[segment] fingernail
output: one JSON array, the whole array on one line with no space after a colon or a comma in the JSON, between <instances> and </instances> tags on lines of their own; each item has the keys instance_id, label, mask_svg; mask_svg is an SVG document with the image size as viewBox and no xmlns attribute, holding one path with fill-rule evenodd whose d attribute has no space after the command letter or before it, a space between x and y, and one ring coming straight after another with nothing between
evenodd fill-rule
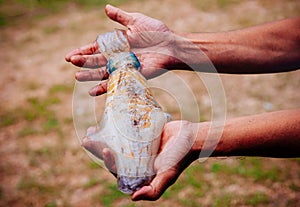
<instances>
[{"instance_id":1,"label":"fingernail","mask_svg":"<svg viewBox=\"0 0 300 207\"><path fill-rule=\"evenodd\" d=\"M70 62L70 57L66 56L65 59L67 62Z\"/></svg>"},{"instance_id":2,"label":"fingernail","mask_svg":"<svg viewBox=\"0 0 300 207\"><path fill-rule=\"evenodd\" d=\"M66 61L70 62L73 55L74 55L74 51L72 51L68 53L65 57Z\"/></svg>"},{"instance_id":3,"label":"fingernail","mask_svg":"<svg viewBox=\"0 0 300 207\"><path fill-rule=\"evenodd\" d=\"M72 55L70 58L71 62L73 62L77 60L78 58L78 56L76 55Z\"/></svg>"},{"instance_id":4,"label":"fingernail","mask_svg":"<svg viewBox=\"0 0 300 207\"><path fill-rule=\"evenodd\" d=\"M80 72L76 72L75 75L75 79L78 80L79 78L79 76Z\"/></svg>"},{"instance_id":5,"label":"fingernail","mask_svg":"<svg viewBox=\"0 0 300 207\"><path fill-rule=\"evenodd\" d=\"M106 7L108 7L112 8L114 7L110 4L107 4Z\"/></svg>"},{"instance_id":6,"label":"fingernail","mask_svg":"<svg viewBox=\"0 0 300 207\"><path fill-rule=\"evenodd\" d=\"M96 133L97 129L97 127L96 126L93 126L89 127L86 131L86 135L89 136L95 133Z\"/></svg>"},{"instance_id":7,"label":"fingernail","mask_svg":"<svg viewBox=\"0 0 300 207\"><path fill-rule=\"evenodd\" d=\"M89 93L90 96L97 96L97 91L93 90L90 90Z\"/></svg>"},{"instance_id":8,"label":"fingernail","mask_svg":"<svg viewBox=\"0 0 300 207\"><path fill-rule=\"evenodd\" d=\"M90 88L89 95L91 96L95 96L100 95L100 93L98 89L98 86L93 87L91 90Z\"/></svg>"},{"instance_id":9,"label":"fingernail","mask_svg":"<svg viewBox=\"0 0 300 207\"><path fill-rule=\"evenodd\" d=\"M108 12L108 10L112 9L113 7L109 4L108 3L105 7L105 11Z\"/></svg>"}]
</instances>

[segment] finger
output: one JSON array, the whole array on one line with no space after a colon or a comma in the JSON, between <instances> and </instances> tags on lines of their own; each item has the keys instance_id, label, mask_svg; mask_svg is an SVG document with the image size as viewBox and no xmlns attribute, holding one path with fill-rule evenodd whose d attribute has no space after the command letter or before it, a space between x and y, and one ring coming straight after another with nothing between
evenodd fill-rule
<instances>
[{"instance_id":1,"label":"finger","mask_svg":"<svg viewBox=\"0 0 300 207\"><path fill-rule=\"evenodd\" d=\"M95 42L89 44L76 49L68 53L65 58L66 61L70 62L72 56L77 55L87 55L94 54L98 52L99 52L98 49L98 44Z\"/></svg>"},{"instance_id":2,"label":"finger","mask_svg":"<svg viewBox=\"0 0 300 207\"><path fill-rule=\"evenodd\" d=\"M107 89L107 81L105 81L107 80L103 81L94 87L89 91L89 94L92 96L96 96L101 95L105 93L106 93Z\"/></svg>"},{"instance_id":3,"label":"finger","mask_svg":"<svg viewBox=\"0 0 300 207\"><path fill-rule=\"evenodd\" d=\"M109 75L104 67L99 69L93 70L83 70L76 72L75 76L76 80L81 81L93 81L107 79Z\"/></svg>"},{"instance_id":4,"label":"finger","mask_svg":"<svg viewBox=\"0 0 300 207\"><path fill-rule=\"evenodd\" d=\"M107 15L110 19L119 23L123 25L124 26L130 25L132 23L133 19L133 17L128 13L116 7L114 7L108 4L105 8L105 11Z\"/></svg>"},{"instance_id":5,"label":"finger","mask_svg":"<svg viewBox=\"0 0 300 207\"><path fill-rule=\"evenodd\" d=\"M89 127L86 131L86 135L89 136L95 133L97 133L95 132L99 129L98 128L97 126L93 126Z\"/></svg>"},{"instance_id":6,"label":"finger","mask_svg":"<svg viewBox=\"0 0 300 207\"><path fill-rule=\"evenodd\" d=\"M103 151L103 157L104 163L108 170L116 177L117 175L117 169L115 163L115 159L113 154L109 148L104 148Z\"/></svg>"},{"instance_id":7,"label":"finger","mask_svg":"<svg viewBox=\"0 0 300 207\"><path fill-rule=\"evenodd\" d=\"M144 200L148 200L153 201L158 199L164 192L164 191L176 181L178 177L178 175L175 170L170 169L170 170L157 174L150 184L150 185L142 187L142 188L134 193L131 198L133 201Z\"/></svg>"},{"instance_id":8,"label":"finger","mask_svg":"<svg viewBox=\"0 0 300 207\"><path fill-rule=\"evenodd\" d=\"M103 160L103 151L104 145L99 142L92 140L88 137L84 137L82 141L82 147L87 150L94 155L100 159Z\"/></svg>"},{"instance_id":9,"label":"finger","mask_svg":"<svg viewBox=\"0 0 300 207\"><path fill-rule=\"evenodd\" d=\"M79 67L92 68L96 68L101 67L105 65L106 65L107 61L105 57L101 54L97 54L93 55L75 55L70 58L70 62L75 65Z\"/></svg>"}]
</instances>

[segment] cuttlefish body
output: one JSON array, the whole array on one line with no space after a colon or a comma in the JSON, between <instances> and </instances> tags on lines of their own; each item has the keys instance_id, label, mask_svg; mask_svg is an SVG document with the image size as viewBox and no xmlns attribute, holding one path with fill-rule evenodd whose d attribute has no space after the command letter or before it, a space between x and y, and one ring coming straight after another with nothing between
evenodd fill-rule
<instances>
[{"instance_id":1,"label":"cuttlefish body","mask_svg":"<svg viewBox=\"0 0 300 207\"><path fill-rule=\"evenodd\" d=\"M96 131L88 135L90 141L101 143L102 146L109 148L113 155L116 168L116 172L118 179L118 187L120 191L130 194L139 189L143 186L149 184L155 175L155 172L153 167L160 143L161 133L166 122L170 120L170 115L164 112L155 100L148 86L147 81L139 71L140 67L139 61L135 55L130 50L128 42L124 31L120 30L116 30L113 32L98 36L97 40L101 53L108 59L107 70L110 75L108 80L106 104L102 119ZM91 148L87 149L95 155L101 158L97 152Z\"/></svg>"}]
</instances>

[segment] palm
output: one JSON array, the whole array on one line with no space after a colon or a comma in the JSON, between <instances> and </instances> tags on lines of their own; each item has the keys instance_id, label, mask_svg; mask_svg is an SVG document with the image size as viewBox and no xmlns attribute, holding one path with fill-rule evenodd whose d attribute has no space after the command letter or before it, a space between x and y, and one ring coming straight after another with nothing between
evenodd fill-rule
<instances>
[{"instance_id":1,"label":"palm","mask_svg":"<svg viewBox=\"0 0 300 207\"><path fill-rule=\"evenodd\" d=\"M187 121L173 121L166 124L164 128L161 140L160 149L159 154L155 162L155 166L157 169L158 173L161 173L175 167L176 168L180 168L179 163L187 156L189 156L189 152L191 152L191 149L195 141L195 136L193 133L192 127L192 123ZM181 146L180 150L173 146ZM183 163L187 164L188 160Z\"/></svg>"},{"instance_id":2,"label":"palm","mask_svg":"<svg viewBox=\"0 0 300 207\"><path fill-rule=\"evenodd\" d=\"M167 26L160 21L138 13L132 14L132 18L128 25L126 25L128 29L127 31L128 39L132 49L136 54L141 62L142 68L141 73L146 77L151 77L156 75L162 68L166 68L170 55L171 42L166 37L170 36L171 31L169 30Z\"/></svg>"},{"instance_id":3,"label":"palm","mask_svg":"<svg viewBox=\"0 0 300 207\"><path fill-rule=\"evenodd\" d=\"M106 7L106 13L111 19L120 23L127 27L127 34L131 49L137 56L141 63L141 72L145 77L150 78L164 72L163 68L167 68L167 64L172 56L171 48L172 44L168 37L172 36L170 31L167 26L160 21L138 13L127 13L119 9L112 7ZM108 75L105 69L106 59L98 51L98 45L95 43L82 47L70 52L66 57L66 60L77 66L89 68L93 68L95 70L82 70L76 73L76 80L82 81L103 80L108 78ZM90 95L100 95L106 92L106 81L104 81L90 91Z\"/></svg>"},{"instance_id":4,"label":"palm","mask_svg":"<svg viewBox=\"0 0 300 207\"><path fill-rule=\"evenodd\" d=\"M151 185L146 186L135 192L132 196L132 200L156 200L162 195L165 190L175 182L184 169L185 169L197 158L197 154L191 150L192 146L195 141L195 135L192 130L193 124L187 121L173 121L166 124L163 131L160 147L160 151L155 161L155 167L157 174L150 184ZM179 147L173 147L175 146L181 146Z\"/></svg>"},{"instance_id":5,"label":"palm","mask_svg":"<svg viewBox=\"0 0 300 207\"><path fill-rule=\"evenodd\" d=\"M124 25L128 28L127 33L129 44L130 42L131 49L137 56L140 61L141 65L141 72L145 77L150 78L164 72L163 68L166 68L169 58L172 54L170 53L171 43L167 37L169 37L171 32L167 26L162 22L158 20L152 18L139 13L134 13L130 15L129 21Z\"/></svg>"}]
</instances>

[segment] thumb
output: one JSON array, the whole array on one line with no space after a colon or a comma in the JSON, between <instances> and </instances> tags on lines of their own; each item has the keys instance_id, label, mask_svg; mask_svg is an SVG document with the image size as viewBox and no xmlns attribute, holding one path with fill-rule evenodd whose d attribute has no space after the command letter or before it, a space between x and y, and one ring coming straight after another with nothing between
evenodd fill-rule
<instances>
[{"instance_id":1,"label":"thumb","mask_svg":"<svg viewBox=\"0 0 300 207\"><path fill-rule=\"evenodd\" d=\"M150 185L142 187L142 188L134 193L131 198L133 201L146 200L154 201L160 198L160 197L165 191L168 187L175 183L179 175L178 171L174 168L157 174L154 178L150 184Z\"/></svg>"},{"instance_id":2,"label":"thumb","mask_svg":"<svg viewBox=\"0 0 300 207\"><path fill-rule=\"evenodd\" d=\"M133 18L131 14L120 9L116 7L112 6L108 4L105 8L106 15L112 20L117 22L123 25L124 26L130 25L133 19Z\"/></svg>"}]
</instances>

